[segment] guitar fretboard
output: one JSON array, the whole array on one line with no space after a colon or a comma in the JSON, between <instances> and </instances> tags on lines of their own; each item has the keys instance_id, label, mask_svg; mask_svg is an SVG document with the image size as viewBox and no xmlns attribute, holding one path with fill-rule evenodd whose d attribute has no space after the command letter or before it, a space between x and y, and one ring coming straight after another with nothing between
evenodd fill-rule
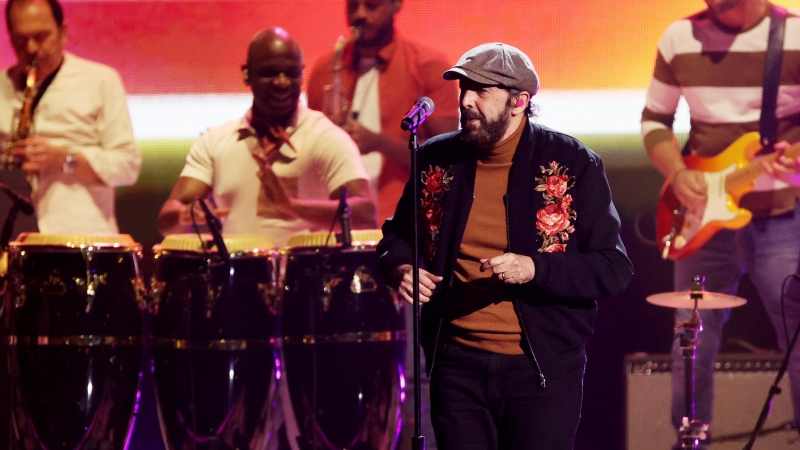
<instances>
[{"instance_id":1,"label":"guitar fretboard","mask_svg":"<svg viewBox=\"0 0 800 450\"><path fill-rule=\"evenodd\" d=\"M736 170L728 175L725 180L725 187L726 191L730 192L737 189L742 186L746 185L765 173L764 164L770 164L776 160L780 155L777 151L764 156L754 158L750 163L743 167ZM797 158L800 154L800 142L789 147L783 154L790 158Z\"/></svg>"}]
</instances>

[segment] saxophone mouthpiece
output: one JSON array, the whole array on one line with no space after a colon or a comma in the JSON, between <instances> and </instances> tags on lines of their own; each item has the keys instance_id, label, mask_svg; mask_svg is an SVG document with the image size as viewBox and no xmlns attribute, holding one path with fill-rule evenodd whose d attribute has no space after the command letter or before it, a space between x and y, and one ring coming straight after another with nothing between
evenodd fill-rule
<instances>
[{"instance_id":1,"label":"saxophone mouthpiece","mask_svg":"<svg viewBox=\"0 0 800 450\"><path fill-rule=\"evenodd\" d=\"M36 56L27 67L26 81L25 85L27 90L33 90L35 87L37 76L38 56Z\"/></svg>"}]
</instances>

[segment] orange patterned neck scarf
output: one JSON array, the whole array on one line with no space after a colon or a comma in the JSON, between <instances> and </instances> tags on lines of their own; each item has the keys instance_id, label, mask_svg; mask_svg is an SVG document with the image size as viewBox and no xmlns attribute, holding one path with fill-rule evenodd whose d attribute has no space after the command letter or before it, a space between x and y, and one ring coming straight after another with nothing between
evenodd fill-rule
<instances>
[{"instance_id":1,"label":"orange patterned neck scarf","mask_svg":"<svg viewBox=\"0 0 800 450\"><path fill-rule=\"evenodd\" d=\"M279 149L284 144L288 145L296 154L297 151L290 141L290 136L284 127L280 126L270 126L267 131L267 133L261 139L261 144L264 151L264 157L269 158L273 152Z\"/></svg>"}]
</instances>

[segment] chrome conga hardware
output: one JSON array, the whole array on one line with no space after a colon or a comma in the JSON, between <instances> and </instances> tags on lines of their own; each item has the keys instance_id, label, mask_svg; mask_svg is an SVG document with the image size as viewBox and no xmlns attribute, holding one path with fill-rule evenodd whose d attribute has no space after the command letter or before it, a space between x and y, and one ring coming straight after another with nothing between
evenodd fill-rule
<instances>
[{"instance_id":1,"label":"chrome conga hardware","mask_svg":"<svg viewBox=\"0 0 800 450\"><path fill-rule=\"evenodd\" d=\"M21 308L25 303L25 292L27 292L21 274L21 269L23 266L27 254L22 250L15 259L8 262L9 272L7 275L7 283L6 290L10 286L19 288L13 289L11 294L14 299L14 308Z\"/></svg>"},{"instance_id":2,"label":"chrome conga hardware","mask_svg":"<svg viewBox=\"0 0 800 450\"><path fill-rule=\"evenodd\" d=\"M356 294L376 292L378 289L378 283L374 277L365 266L361 266L355 270L351 284L350 289L352 293Z\"/></svg>"},{"instance_id":3,"label":"chrome conga hardware","mask_svg":"<svg viewBox=\"0 0 800 450\"><path fill-rule=\"evenodd\" d=\"M148 310L149 310L151 314L157 314L159 305L161 301L161 296L167 283L153 278L151 280L151 288L150 292L151 298L151 302Z\"/></svg>"},{"instance_id":4,"label":"chrome conga hardware","mask_svg":"<svg viewBox=\"0 0 800 450\"><path fill-rule=\"evenodd\" d=\"M24 283L15 283L19 288L17 293L12 296L15 298L14 305L15 308L20 308L24 306L26 298L25 293L27 289Z\"/></svg>"},{"instance_id":5,"label":"chrome conga hardware","mask_svg":"<svg viewBox=\"0 0 800 450\"><path fill-rule=\"evenodd\" d=\"M139 308L143 311L150 312L150 297L148 293L145 281L141 276L138 276L130 281L134 290ZM138 260L141 260L142 256L143 256L141 251L137 253L136 273L140 273L138 264ZM117 261L118 265L124 264L125 260L121 257Z\"/></svg>"},{"instance_id":6,"label":"chrome conga hardware","mask_svg":"<svg viewBox=\"0 0 800 450\"><path fill-rule=\"evenodd\" d=\"M223 283L215 283L212 271L213 267L217 264L213 259L205 258L206 263L205 268L204 280L206 288L206 317L210 318L220 294Z\"/></svg>"},{"instance_id":7,"label":"chrome conga hardware","mask_svg":"<svg viewBox=\"0 0 800 450\"><path fill-rule=\"evenodd\" d=\"M48 297L56 297L64 295L67 290L67 285L64 281L61 272L58 270L53 270L47 279L43 281L39 289L39 293L43 296ZM83 280L79 279L75 279L78 283L83 283Z\"/></svg>"},{"instance_id":8,"label":"chrome conga hardware","mask_svg":"<svg viewBox=\"0 0 800 450\"><path fill-rule=\"evenodd\" d=\"M265 305L272 314L276 314L276 305L277 301L276 294L276 283L257 283L258 290L262 297L262 299Z\"/></svg>"},{"instance_id":9,"label":"chrome conga hardware","mask_svg":"<svg viewBox=\"0 0 800 450\"><path fill-rule=\"evenodd\" d=\"M85 291L86 295L86 313L90 312L95 295L95 288L98 281L93 277L91 264L92 260L92 254L93 248L90 246L82 248L86 270L86 287Z\"/></svg>"},{"instance_id":10,"label":"chrome conga hardware","mask_svg":"<svg viewBox=\"0 0 800 450\"><path fill-rule=\"evenodd\" d=\"M142 311L149 311L148 298L146 287L144 281L140 276L130 281L136 297L137 303Z\"/></svg>"},{"instance_id":11,"label":"chrome conga hardware","mask_svg":"<svg viewBox=\"0 0 800 450\"><path fill-rule=\"evenodd\" d=\"M90 281L87 286L86 291L87 300L86 305L86 312L89 313L93 305L95 298L97 289L101 284L105 286L106 282L107 274L97 275L99 274L92 274L89 278Z\"/></svg>"},{"instance_id":12,"label":"chrome conga hardware","mask_svg":"<svg viewBox=\"0 0 800 450\"><path fill-rule=\"evenodd\" d=\"M134 285L139 278L138 261L142 248L127 235L95 236L24 233L9 245L10 293L15 303L9 312L11 333L8 354L13 390L12 416L15 427L12 448L122 449L126 446L131 433L141 367L142 313Z\"/></svg>"},{"instance_id":13,"label":"chrome conga hardware","mask_svg":"<svg viewBox=\"0 0 800 450\"><path fill-rule=\"evenodd\" d=\"M333 274L323 274L322 289L322 293L320 296L320 302L322 306L324 312L329 311L331 299L334 288L342 282L342 278Z\"/></svg>"}]
</instances>

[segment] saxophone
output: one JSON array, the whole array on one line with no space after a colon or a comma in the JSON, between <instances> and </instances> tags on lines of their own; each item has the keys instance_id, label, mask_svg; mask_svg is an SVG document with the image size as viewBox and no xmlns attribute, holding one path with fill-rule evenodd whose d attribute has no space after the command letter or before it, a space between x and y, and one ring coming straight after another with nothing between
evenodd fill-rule
<instances>
[{"instance_id":1,"label":"saxophone","mask_svg":"<svg viewBox=\"0 0 800 450\"><path fill-rule=\"evenodd\" d=\"M12 125L12 131L4 152L0 161L0 170L7 170L20 168L22 163L20 159L12 155L11 151L18 141L27 138L30 134L32 123L33 104L37 91L36 85L37 77L37 67L38 59L35 58L27 68L25 87L23 93L23 103L21 109L15 113Z\"/></svg>"},{"instance_id":2,"label":"saxophone","mask_svg":"<svg viewBox=\"0 0 800 450\"><path fill-rule=\"evenodd\" d=\"M347 121L350 102L345 96L342 84L342 76L341 72L344 66L343 57L344 49L349 43L358 40L360 33L360 27L350 27L351 37L340 36L334 45L334 54L332 66L332 73L331 84L324 87L323 94L323 112L337 125L341 126Z\"/></svg>"}]
</instances>

